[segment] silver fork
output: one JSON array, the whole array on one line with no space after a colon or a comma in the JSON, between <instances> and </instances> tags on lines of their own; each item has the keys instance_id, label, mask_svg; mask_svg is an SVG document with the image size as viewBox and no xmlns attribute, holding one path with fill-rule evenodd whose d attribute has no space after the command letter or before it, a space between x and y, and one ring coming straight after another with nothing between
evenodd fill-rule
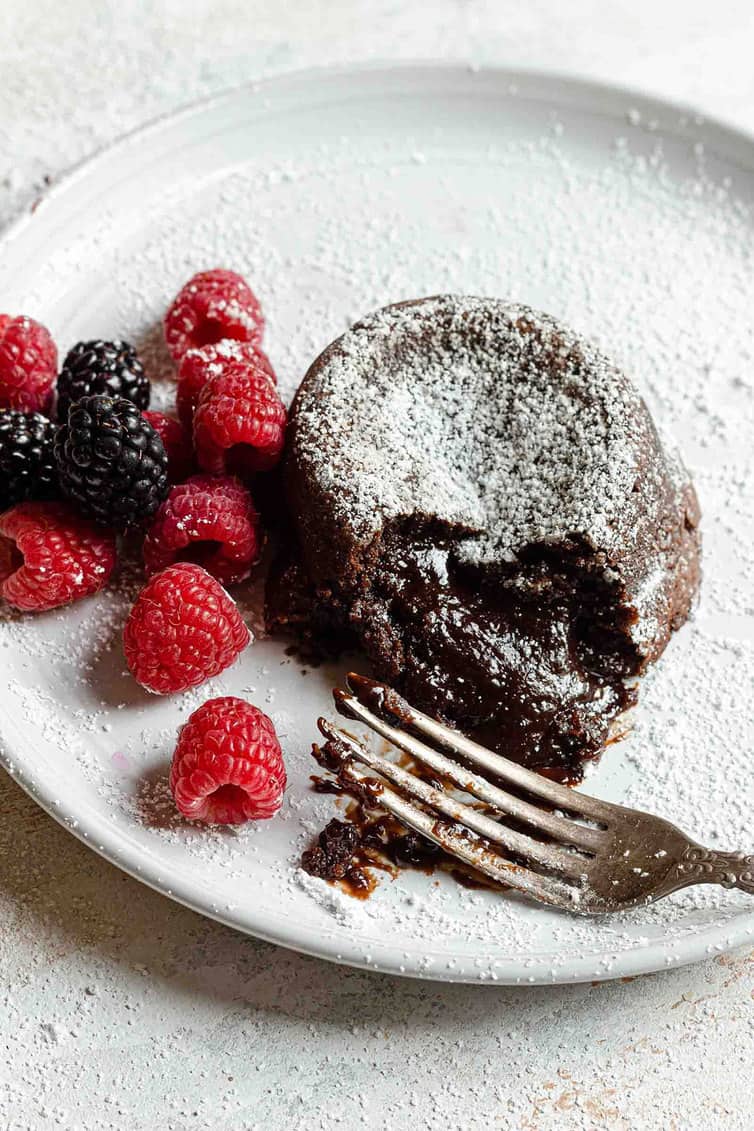
<instances>
[{"instance_id":1,"label":"silver fork","mask_svg":"<svg viewBox=\"0 0 754 1131\"><path fill-rule=\"evenodd\" d=\"M321 718L318 726L328 742L325 757L344 787L394 815L401 823L428 838L452 856L505 886L517 888L538 900L580 914L605 914L649 903L689 885L712 883L754 894L754 855L707 849L695 843L670 822L658 817L600 800L565 787L492 752L416 710L388 686L350 672L346 691L337 688L333 695L340 714L359 721L463 792L484 803L485 812L460 800L451 792L408 771L391 759L377 754L347 733ZM509 822L532 829L532 835L510 826ZM528 801L506 787L526 793ZM438 747L461 759L445 756Z\"/></svg>"}]
</instances>

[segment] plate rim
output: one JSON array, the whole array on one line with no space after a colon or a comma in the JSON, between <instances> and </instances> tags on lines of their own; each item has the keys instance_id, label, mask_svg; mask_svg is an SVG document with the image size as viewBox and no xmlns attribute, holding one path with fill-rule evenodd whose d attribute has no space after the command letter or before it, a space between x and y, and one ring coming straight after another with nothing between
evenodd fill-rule
<instances>
[{"instance_id":1,"label":"plate rim","mask_svg":"<svg viewBox=\"0 0 754 1131\"><path fill-rule=\"evenodd\" d=\"M750 943L754 935L754 910L737 915L729 923L703 927L674 941L669 954L667 937L614 953L608 967L595 968L596 957L570 956L565 969L554 968L551 957L539 957L524 969L520 960L501 959L493 974L481 971L422 968L415 953L400 968L397 960L387 966L359 952L359 935L343 940L339 951L301 942L297 930L284 925L275 933L224 914L192 897L189 883L176 875L167 883L155 866L122 838L119 827L94 810L89 820L77 819L75 826L58 808L55 800L13 754L4 725L0 724L0 763L16 783L57 823L111 864L158 892L202 915L235 930L306 955L369 971L433 981L475 984L520 985L568 984L630 977L697 962ZM165 111L100 146L62 173L0 231L0 254L24 234L51 205L122 150L179 121L270 88L373 78L387 80L389 76L457 79L470 76L515 87L519 84L547 89L551 100L564 90L577 94L581 103L596 105L606 117L615 117L610 104L631 102L642 114L674 114L677 119L688 118L695 129L721 144L717 151L745 168L754 170L754 132L732 124L682 102L647 93L626 85L547 68L521 68L495 64L474 66L465 62L429 59L383 60L295 69L236 84L224 90ZM663 125L664 130L676 136L686 136L681 129ZM508 90L511 96L524 91Z\"/></svg>"},{"instance_id":2,"label":"plate rim","mask_svg":"<svg viewBox=\"0 0 754 1131\"><path fill-rule=\"evenodd\" d=\"M678 116L692 119L697 128L712 130L718 137L738 150L743 144L750 154L750 168L754 170L754 131L732 123L720 116L708 113L694 103L646 91L629 83L613 82L566 69L542 67L509 67L503 64L473 63L429 57L409 58L403 60L371 59L350 63L324 64L286 70L232 84L217 92L189 100L175 108L162 111L94 148L55 177L34 196L21 205L20 210L0 227L0 251L34 222L38 212L73 186L80 177L89 173L100 163L142 138L185 117L235 99L241 95L291 83L305 83L330 79L378 75L440 72L452 76L466 75L504 79L510 84L540 82L551 87L561 87L611 99L629 99L645 110L672 112Z\"/></svg>"}]
</instances>

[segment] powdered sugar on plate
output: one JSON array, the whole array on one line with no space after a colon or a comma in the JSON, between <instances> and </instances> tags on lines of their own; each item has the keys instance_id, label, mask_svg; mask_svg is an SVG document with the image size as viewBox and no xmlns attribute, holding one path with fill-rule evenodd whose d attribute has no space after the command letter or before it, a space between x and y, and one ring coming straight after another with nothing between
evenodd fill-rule
<instances>
[{"instance_id":1,"label":"powdered sugar on plate","mask_svg":"<svg viewBox=\"0 0 754 1131\"><path fill-rule=\"evenodd\" d=\"M417 86L395 114L394 95L368 88L324 113L295 94L243 95L243 115L201 109L191 138L169 126L140 138L111 166L103 158L76 188L51 199L6 246L0 269L0 296L49 324L63 353L79 338L107 336L137 340L156 384L155 409L172 403L174 374L155 323L192 272L220 265L244 272L262 301L268 326L264 342L287 398L320 350L356 319L393 301L444 292L496 295L547 311L593 341L634 378L658 422L673 434L694 477L703 513L704 575L701 607L645 682L632 735L609 750L586 784L587 790L667 815L711 847L751 848L754 652L754 456L754 330L750 299L754 260L751 166L720 160L710 143L670 116L652 131L621 116L584 115L525 92L497 100L469 74L461 91ZM126 672L118 636L139 578L128 569L112 591L72 608L34 618L3 613L0 659L7 688L2 727L6 765L61 819L124 866L160 888L243 929L339 959L428 977L546 981L627 973L684 959L694 937L716 948L754 928L745 896L693 888L653 907L611 919L584 921L528 905L517 897L462 889L450 878L411 873L381 881L371 899L362 904L300 874L299 854L338 806L307 788L316 716L329 711L329 693L342 668L307 671L275 641L258 640L235 667L197 692L165 701L142 692ZM165 781L176 728L203 698L226 692L246 695L271 713L280 733L291 784L279 819L235 832L188 826L173 813ZM259 621L259 585L237 590L245 614Z\"/></svg>"}]
</instances>

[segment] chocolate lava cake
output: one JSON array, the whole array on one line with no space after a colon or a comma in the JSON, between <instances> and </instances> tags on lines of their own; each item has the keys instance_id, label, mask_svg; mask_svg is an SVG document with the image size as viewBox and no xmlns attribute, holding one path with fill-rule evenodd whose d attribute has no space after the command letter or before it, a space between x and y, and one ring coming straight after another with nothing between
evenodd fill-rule
<instances>
[{"instance_id":1,"label":"chocolate lava cake","mask_svg":"<svg viewBox=\"0 0 754 1131\"><path fill-rule=\"evenodd\" d=\"M634 702L636 677L657 657L689 613L699 582L698 505L692 484L676 458L664 449L646 406L629 379L597 349L549 316L509 302L461 296L440 296L390 306L364 319L328 347L309 369L293 403L284 476L295 544L295 562L278 573L269 590L268 622L342 642L349 638L366 652L378 677L395 686L409 701L514 759L576 780L584 760L600 753L620 716Z\"/></svg>"}]
</instances>

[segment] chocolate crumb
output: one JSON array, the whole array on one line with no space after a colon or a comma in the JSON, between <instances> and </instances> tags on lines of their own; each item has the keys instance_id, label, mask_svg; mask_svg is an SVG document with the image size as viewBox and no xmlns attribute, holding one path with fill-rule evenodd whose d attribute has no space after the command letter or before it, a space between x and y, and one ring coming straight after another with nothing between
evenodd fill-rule
<instances>
[{"instance_id":1,"label":"chocolate crumb","mask_svg":"<svg viewBox=\"0 0 754 1131\"><path fill-rule=\"evenodd\" d=\"M316 845L302 854L301 867L310 875L324 879L343 879L349 872L356 852L360 843L360 834L354 825L333 818L320 834Z\"/></svg>"}]
</instances>

